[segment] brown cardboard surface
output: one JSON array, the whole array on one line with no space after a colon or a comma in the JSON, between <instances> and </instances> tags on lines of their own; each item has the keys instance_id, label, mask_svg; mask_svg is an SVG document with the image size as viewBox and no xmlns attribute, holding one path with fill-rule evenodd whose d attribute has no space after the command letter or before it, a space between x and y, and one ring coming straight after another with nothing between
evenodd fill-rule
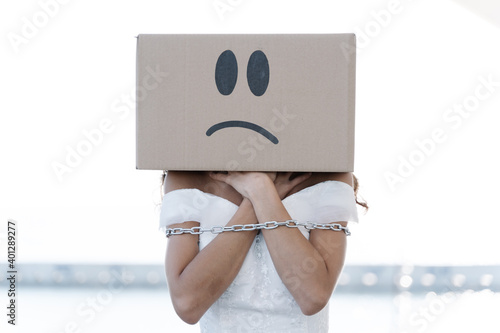
<instances>
[{"instance_id":1,"label":"brown cardboard surface","mask_svg":"<svg viewBox=\"0 0 500 333\"><path fill-rule=\"evenodd\" d=\"M142 34L137 39L137 169L178 170L306 171L318 172L353 171L354 159L355 47L355 36L351 34L208 35ZM237 62L220 62L227 65L217 66L220 55L229 49ZM267 61L269 71L258 61L251 61L253 52L259 51L253 56ZM221 92L215 78L221 78L223 83ZM255 82L264 84L255 89ZM248 77L256 79L249 84ZM236 85L231 84L236 76Z\"/></svg>"}]
</instances>

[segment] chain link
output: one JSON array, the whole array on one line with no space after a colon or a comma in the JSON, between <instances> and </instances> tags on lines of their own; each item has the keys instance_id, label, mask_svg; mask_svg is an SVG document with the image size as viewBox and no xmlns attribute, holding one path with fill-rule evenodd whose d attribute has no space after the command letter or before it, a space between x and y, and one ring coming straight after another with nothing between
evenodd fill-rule
<instances>
[{"instance_id":1,"label":"chain link","mask_svg":"<svg viewBox=\"0 0 500 333\"><path fill-rule=\"evenodd\" d=\"M188 234L199 235L205 232L210 232L214 234L219 234L223 232L232 231L237 232L258 230L263 229L268 230L275 229L281 226L285 226L289 228L294 228L303 227L307 230L316 229L338 231L343 231L347 236L351 235L349 228L337 223L325 224L318 224L310 222L302 223L295 220L288 220L283 222L270 221L268 222L256 224L237 225L227 226L214 226L210 228L195 227L189 228L166 228L166 235L167 238L173 235Z\"/></svg>"}]
</instances>

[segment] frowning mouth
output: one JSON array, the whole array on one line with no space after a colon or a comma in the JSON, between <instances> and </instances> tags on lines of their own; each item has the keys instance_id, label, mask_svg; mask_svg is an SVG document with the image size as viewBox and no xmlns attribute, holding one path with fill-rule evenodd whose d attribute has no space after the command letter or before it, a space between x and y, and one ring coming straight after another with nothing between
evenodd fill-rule
<instances>
[{"instance_id":1,"label":"frowning mouth","mask_svg":"<svg viewBox=\"0 0 500 333\"><path fill-rule=\"evenodd\" d=\"M207 130L206 135L210 136L217 131L226 128L231 127L235 127L246 128L254 131L262 135L273 143L277 145L279 141L276 136L275 136L267 130L260 126L256 124L250 122L244 121L236 121L226 121L218 123L212 126Z\"/></svg>"}]
</instances>

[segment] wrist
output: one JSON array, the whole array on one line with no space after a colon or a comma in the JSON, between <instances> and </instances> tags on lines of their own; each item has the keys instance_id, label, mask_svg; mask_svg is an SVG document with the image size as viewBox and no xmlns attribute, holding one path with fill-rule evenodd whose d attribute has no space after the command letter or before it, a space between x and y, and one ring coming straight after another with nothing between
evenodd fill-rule
<instances>
[{"instance_id":1,"label":"wrist","mask_svg":"<svg viewBox=\"0 0 500 333\"><path fill-rule=\"evenodd\" d=\"M251 202L253 204L260 200L268 200L274 196L279 197L275 187L274 183L271 178L266 175L255 178L253 185L248 191L248 198Z\"/></svg>"}]
</instances>

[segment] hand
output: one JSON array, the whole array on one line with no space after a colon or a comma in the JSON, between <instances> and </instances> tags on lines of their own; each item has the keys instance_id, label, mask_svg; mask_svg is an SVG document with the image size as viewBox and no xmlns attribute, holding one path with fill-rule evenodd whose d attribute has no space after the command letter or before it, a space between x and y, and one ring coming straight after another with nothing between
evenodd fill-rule
<instances>
[{"instance_id":1,"label":"hand","mask_svg":"<svg viewBox=\"0 0 500 333\"><path fill-rule=\"evenodd\" d=\"M310 178L312 174L311 172L307 173L301 174L291 180L290 179L293 173L291 172L287 172L283 173L278 173L274 180L274 183L280 199L284 199L293 188L297 185L301 183Z\"/></svg>"},{"instance_id":2,"label":"hand","mask_svg":"<svg viewBox=\"0 0 500 333\"><path fill-rule=\"evenodd\" d=\"M221 181L231 186L243 196L250 199L252 193L256 193L259 191L269 189L274 190L273 183L277 176L276 172L233 172L209 172L210 177L215 180Z\"/></svg>"}]
</instances>

